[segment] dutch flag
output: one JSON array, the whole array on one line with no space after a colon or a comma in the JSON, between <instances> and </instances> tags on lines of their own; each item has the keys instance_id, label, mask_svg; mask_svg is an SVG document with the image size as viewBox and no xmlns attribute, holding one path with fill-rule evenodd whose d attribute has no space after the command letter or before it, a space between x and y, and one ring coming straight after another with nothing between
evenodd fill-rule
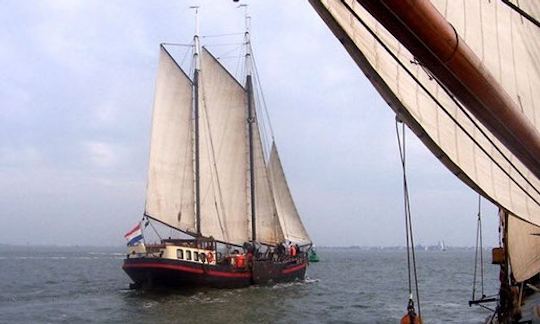
<instances>
[{"instance_id":1,"label":"dutch flag","mask_svg":"<svg viewBox=\"0 0 540 324\"><path fill-rule=\"evenodd\" d=\"M129 246L133 246L138 244L143 238L142 230L139 222L132 230L131 230L124 236L128 242L127 245Z\"/></svg>"}]
</instances>

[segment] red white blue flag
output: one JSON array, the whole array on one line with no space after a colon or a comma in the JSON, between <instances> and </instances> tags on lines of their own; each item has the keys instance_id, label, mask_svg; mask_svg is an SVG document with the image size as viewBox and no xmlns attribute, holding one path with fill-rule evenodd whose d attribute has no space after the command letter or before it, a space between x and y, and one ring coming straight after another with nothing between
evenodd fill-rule
<instances>
[{"instance_id":1,"label":"red white blue flag","mask_svg":"<svg viewBox=\"0 0 540 324\"><path fill-rule=\"evenodd\" d=\"M133 246L139 244L139 243L143 238L142 230L139 222L132 230L131 230L124 236L128 242L127 245L129 246Z\"/></svg>"}]
</instances>

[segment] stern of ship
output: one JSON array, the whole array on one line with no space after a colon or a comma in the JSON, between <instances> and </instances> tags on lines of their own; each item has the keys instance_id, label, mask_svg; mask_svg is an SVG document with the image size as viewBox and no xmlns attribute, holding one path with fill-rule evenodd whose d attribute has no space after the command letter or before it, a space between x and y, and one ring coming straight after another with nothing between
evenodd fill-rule
<instances>
[{"instance_id":1,"label":"stern of ship","mask_svg":"<svg viewBox=\"0 0 540 324\"><path fill-rule=\"evenodd\" d=\"M131 287L139 288L163 286L164 287L202 287L231 288L244 287L250 285L252 281L251 271L246 267L239 267L220 257L212 244L202 245L193 240L165 240L160 244L130 247L122 268L135 283Z\"/></svg>"}]
</instances>

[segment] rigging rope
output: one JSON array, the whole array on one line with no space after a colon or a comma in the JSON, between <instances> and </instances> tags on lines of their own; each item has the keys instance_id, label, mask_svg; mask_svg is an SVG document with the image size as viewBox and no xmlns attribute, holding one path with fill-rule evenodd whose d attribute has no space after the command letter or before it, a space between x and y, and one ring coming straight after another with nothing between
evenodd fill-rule
<instances>
[{"instance_id":1,"label":"rigging rope","mask_svg":"<svg viewBox=\"0 0 540 324\"><path fill-rule=\"evenodd\" d=\"M186 47L193 47L193 43L186 44L178 43L165 42L161 43L161 45L165 46L169 46Z\"/></svg>"},{"instance_id":2,"label":"rigging rope","mask_svg":"<svg viewBox=\"0 0 540 324\"><path fill-rule=\"evenodd\" d=\"M228 46L235 46L239 47L243 45L243 43L241 42L236 42L232 43L222 43L208 44L204 45L207 47L211 47Z\"/></svg>"},{"instance_id":3,"label":"rigging rope","mask_svg":"<svg viewBox=\"0 0 540 324\"><path fill-rule=\"evenodd\" d=\"M229 36L242 35L245 33L243 32L238 32L234 33L230 33L218 34L204 35L200 37L202 38L207 38L218 37Z\"/></svg>"},{"instance_id":4,"label":"rigging rope","mask_svg":"<svg viewBox=\"0 0 540 324\"><path fill-rule=\"evenodd\" d=\"M412 289L412 283L414 277L414 282L416 297L416 301L418 308L418 317L421 322L421 311L416 262L411 212L406 167L406 142L405 138L406 132L405 125L403 122L401 129L402 136L400 136L399 123L398 117L396 115L396 132L399 150L403 176L404 203L406 236L407 251L407 255L409 299L408 311L414 311L414 305ZM411 272L411 267L412 269L412 275Z\"/></svg>"},{"instance_id":5,"label":"rigging rope","mask_svg":"<svg viewBox=\"0 0 540 324\"><path fill-rule=\"evenodd\" d=\"M240 46L233 48L222 53L220 54L222 55L217 56L216 59L229 58L237 58L240 56L240 52L241 48ZM239 54L237 55L230 55L234 52L239 52Z\"/></svg>"},{"instance_id":6,"label":"rigging rope","mask_svg":"<svg viewBox=\"0 0 540 324\"><path fill-rule=\"evenodd\" d=\"M191 45L190 50L186 50L182 59L180 63L180 66L183 66L187 57L188 57L188 54L190 54L190 57L193 57L194 44L192 44L192 47Z\"/></svg>"},{"instance_id":7,"label":"rigging rope","mask_svg":"<svg viewBox=\"0 0 540 324\"><path fill-rule=\"evenodd\" d=\"M157 235L161 242L162 238L159 233L156 229L153 224L148 217L146 217L147 221L145 224L145 227L149 224L154 231L156 235ZM144 217L143 218L144 220Z\"/></svg>"},{"instance_id":8,"label":"rigging rope","mask_svg":"<svg viewBox=\"0 0 540 324\"><path fill-rule=\"evenodd\" d=\"M520 8L519 6L519 2L518 0L517 5L508 0L503 0L501 1L512 9L535 25L535 26L540 28L540 22L534 17L526 11Z\"/></svg>"},{"instance_id":9,"label":"rigging rope","mask_svg":"<svg viewBox=\"0 0 540 324\"><path fill-rule=\"evenodd\" d=\"M274 134L271 122L269 113L268 112L267 106L264 94L262 91L263 88L260 80L258 67L254 56L254 52L255 51L251 50L251 53L254 70L256 78L256 82L258 86L258 89L260 89L260 96L262 100L262 107L265 114L268 125L269 128L272 141L274 141Z\"/></svg>"},{"instance_id":10,"label":"rigging rope","mask_svg":"<svg viewBox=\"0 0 540 324\"><path fill-rule=\"evenodd\" d=\"M480 256L480 272L481 294L481 299L484 299L486 297L484 293L484 284L483 253L483 247L481 215L481 195L479 195L478 200L477 228L476 233L475 258L473 281L472 299L474 302L475 298L476 290L477 276L478 256Z\"/></svg>"}]
</instances>

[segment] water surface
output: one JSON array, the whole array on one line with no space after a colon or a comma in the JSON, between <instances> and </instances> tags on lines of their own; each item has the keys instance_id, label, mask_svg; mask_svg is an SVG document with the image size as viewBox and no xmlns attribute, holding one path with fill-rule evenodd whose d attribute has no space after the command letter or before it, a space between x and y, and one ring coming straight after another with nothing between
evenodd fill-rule
<instances>
[{"instance_id":1,"label":"water surface","mask_svg":"<svg viewBox=\"0 0 540 324\"><path fill-rule=\"evenodd\" d=\"M0 323L68 323L81 322L104 323L292 323L398 323L405 311L408 294L406 251L392 250L370 250L335 248L318 249L322 262L311 264L308 270L308 279L304 282L229 290L206 289L184 290L135 291L127 289L130 281L121 269L123 249L108 248L0 247ZM477 307L469 308L467 304L472 292L474 250L449 250L444 251L417 251L419 265L421 308L426 323L481 323L490 313ZM486 263L485 293L495 293L497 285L497 268Z\"/></svg>"}]
</instances>

